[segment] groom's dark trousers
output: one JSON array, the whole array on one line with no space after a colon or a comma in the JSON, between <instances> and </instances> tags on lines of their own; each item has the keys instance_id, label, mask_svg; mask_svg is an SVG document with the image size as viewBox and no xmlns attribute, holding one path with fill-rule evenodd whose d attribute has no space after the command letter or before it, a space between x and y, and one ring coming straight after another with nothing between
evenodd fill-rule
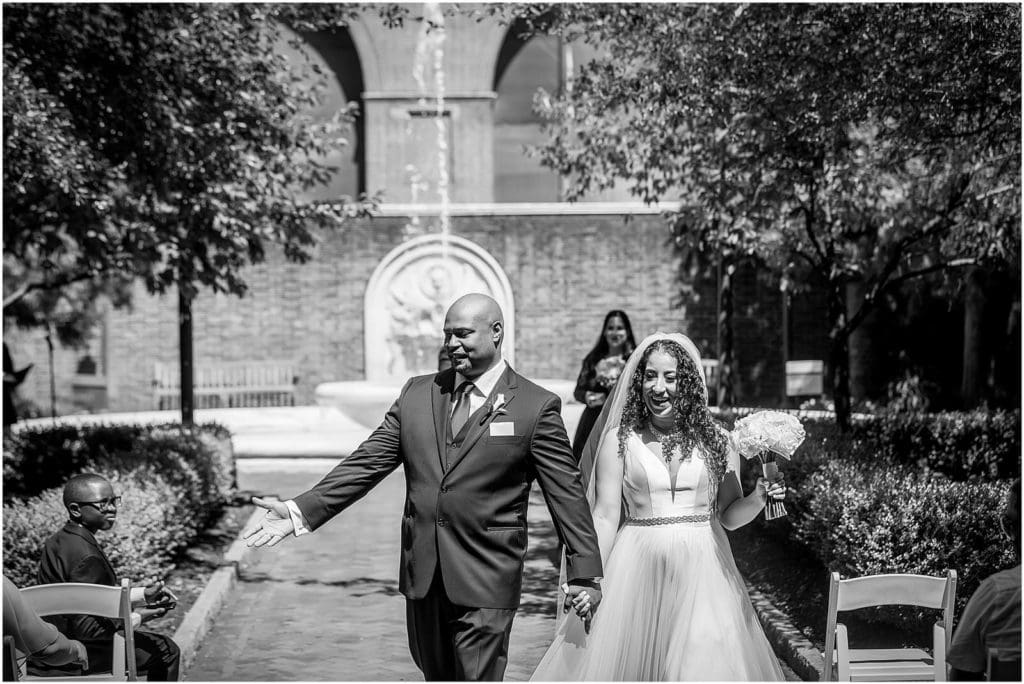
<instances>
[{"instance_id":1,"label":"groom's dark trousers","mask_svg":"<svg viewBox=\"0 0 1024 684\"><path fill-rule=\"evenodd\" d=\"M527 545L527 506L533 480L539 481L559 539L566 546L567 580L599 577L602 573L597 540L578 469L561 417L559 398L506 368L484 406L469 417L459 434L452 436L448 425L455 374L452 370L411 379L374 433L312 489L294 498L310 529L315 529L363 496L400 465L406 476L406 497L401 527L400 591L406 596L410 647L414 660L428 680L501 680L505 669L512 621L520 599L524 561ZM496 395L504 396L504 408L491 410Z\"/></svg>"}]
</instances>

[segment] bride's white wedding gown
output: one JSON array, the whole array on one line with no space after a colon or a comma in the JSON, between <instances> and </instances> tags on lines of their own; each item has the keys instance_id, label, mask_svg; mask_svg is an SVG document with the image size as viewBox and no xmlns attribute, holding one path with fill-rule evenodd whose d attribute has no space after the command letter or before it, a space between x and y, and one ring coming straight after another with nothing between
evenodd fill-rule
<instances>
[{"instance_id":1,"label":"bride's white wedding gown","mask_svg":"<svg viewBox=\"0 0 1024 684\"><path fill-rule=\"evenodd\" d=\"M629 521L619 530L606 565L602 584L603 598L588 636L574 612L558 628L554 641L533 674L533 680L716 680L720 681L783 680L783 674L751 605L722 526L709 514L707 469L696 455L680 465L673 492L668 466L634 434L629 437L625 454L623 492ZM687 517L687 521L652 525L654 519ZM738 472L738 456L732 451L729 467Z\"/></svg>"}]
</instances>

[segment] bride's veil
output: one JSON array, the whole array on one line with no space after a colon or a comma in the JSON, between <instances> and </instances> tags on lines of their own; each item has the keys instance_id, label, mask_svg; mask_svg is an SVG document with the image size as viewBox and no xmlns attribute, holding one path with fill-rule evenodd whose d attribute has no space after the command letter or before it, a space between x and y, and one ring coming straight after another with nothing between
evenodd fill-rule
<instances>
[{"instance_id":1,"label":"bride's veil","mask_svg":"<svg viewBox=\"0 0 1024 684\"><path fill-rule=\"evenodd\" d=\"M703 374L700 352L694 343L687 337L679 333L656 332L645 338L631 354L614 388L597 419L581 453L579 467L589 507L593 510L596 497L595 475L597 456L606 440L614 440L618 438L618 430L634 374L647 349L656 342L666 340L677 343L693 360L699 373ZM556 627L561 625L565 616L562 610L562 594L559 592L558 606L556 612ZM563 554L559 579L559 587L566 582L566 568ZM708 398L706 386L702 383L705 402ZM607 554L602 551L602 556L607 559Z\"/></svg>"}]
</instances>

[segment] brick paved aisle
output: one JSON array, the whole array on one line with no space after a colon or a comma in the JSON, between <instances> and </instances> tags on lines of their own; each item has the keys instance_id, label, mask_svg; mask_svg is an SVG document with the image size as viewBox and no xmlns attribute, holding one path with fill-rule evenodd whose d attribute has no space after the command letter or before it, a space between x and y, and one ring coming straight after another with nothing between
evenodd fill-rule
<instances>
[{"instance_id":1,"label":"brick paved aisle","mask_svg":"<svg viewBox=\"0 0 1024 684\"><path fill-rule=\"evenodd\" d=\"M330 680L423 681L409 654L405 626L405 600L398 591L399 525L404 497L404 478L400 470L387 478L372 492L314 534L286 541L274 549L255 550L205 641L185 679L193 681L265 680L320 681ZM553 635L557 573L551 561L555 546L553 528L538 488L534 488L529 509L530 539L521 605L513 628L506 681L527 681ZM239 488L290 497L313 485L335 462L317 459L249 459L238 461ZM799 679L783 664L788 680Z\"/></svg>"},{"instance_id":2,"label":"brick paved aisle","mask_svg":"<svg viewBox=\"0 0 1024 684\"><path fill-rule=\"evenodd\" d=\"M399 524L404 496L404 479L400 471L390 476L366 497L312 535L286 541L274 549L255 550L241 577L185 678L192 681L257 680L423 680L409 655L405 627L405 599L398 593ZM525 681L539 660L553 632L554 604L550 594L558 578L551 564L543 554L551 526L538 493L530 510L532 541L523 602L513 630L507 680ZM334 461L303 459L239 460L239 488L290 497L313 484L333 465Z\"/></svg>"}]
</instances>

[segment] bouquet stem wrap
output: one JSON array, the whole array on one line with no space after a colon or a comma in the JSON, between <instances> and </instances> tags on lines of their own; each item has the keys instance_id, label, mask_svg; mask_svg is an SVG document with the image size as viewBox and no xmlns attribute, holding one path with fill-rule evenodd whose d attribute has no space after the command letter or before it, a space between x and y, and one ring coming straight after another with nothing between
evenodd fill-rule
<instances>
[{"instance_id":1,"label":"bouquet stem wrap","mask_svg":"<svg viewBox=\"0 0 1024 684\"><path fill-rule=\"evenodd\" d=\"M778 501L769 497L767 500L765 508L765 520L771 520L786 516L788 513L782 501ZM760 458L762 465L762 471L764 476L767 480L772 481L778 477L779 471L778 466L772 454L761 454Z\"/></svg>"}]
</instances>

